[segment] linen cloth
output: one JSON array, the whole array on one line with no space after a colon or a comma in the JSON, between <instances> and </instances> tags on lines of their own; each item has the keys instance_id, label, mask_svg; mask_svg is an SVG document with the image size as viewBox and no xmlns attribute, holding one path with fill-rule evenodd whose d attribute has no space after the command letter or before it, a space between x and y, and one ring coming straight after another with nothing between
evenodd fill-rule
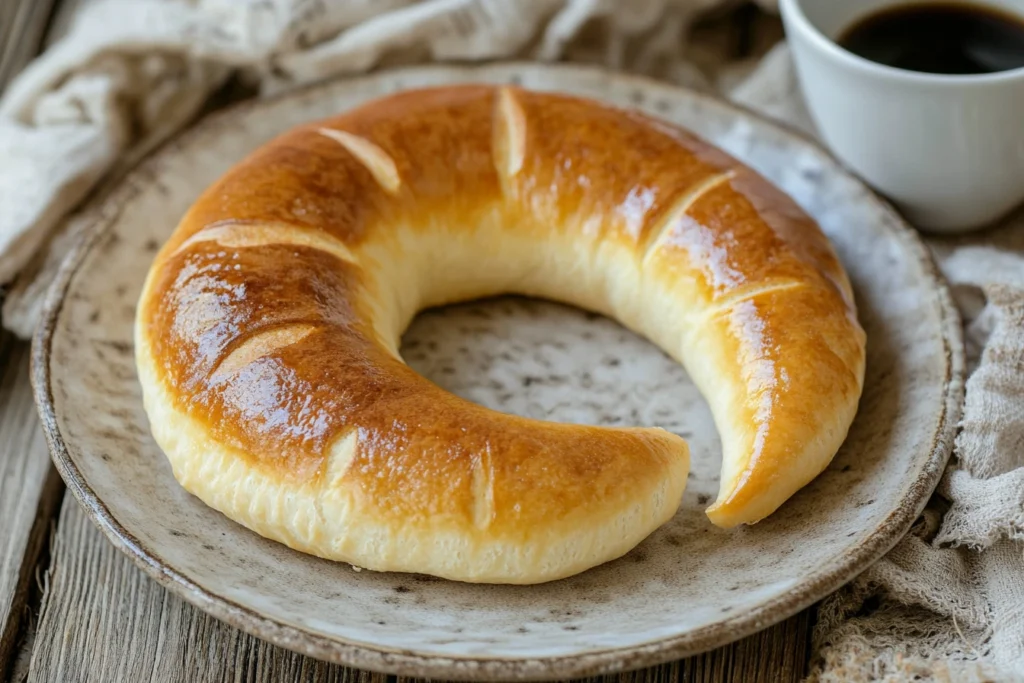
<instances>
[{"instance_id":1,"label":"linen cloth","mask_svg":"<svg viewBox=\"0 0 1024 683\"><path fill-rule=\"evenodd\" d=\"M760 1L761 9L725 0L251 0L80 0L58 17L59 38L7 88L0 105L0 282L11 283L3 310L3 324L22 336L31 335L45 290L62 257L88 221L74 212L88 196L102 195L140 157L193 120L228 82L262 96L312 81L397 64L513 58L589 62L645 74L721 95L814 135L814 126L803 105L789 53L781 38L772 0ZM990 230L958 238L925 238L949 282L963 319L969 370L963 416L952 459L936 495L910 533L883 559L821 604L814 633L810 681L1024 681L1024 211Z\"/></svg>"}]
</instances>

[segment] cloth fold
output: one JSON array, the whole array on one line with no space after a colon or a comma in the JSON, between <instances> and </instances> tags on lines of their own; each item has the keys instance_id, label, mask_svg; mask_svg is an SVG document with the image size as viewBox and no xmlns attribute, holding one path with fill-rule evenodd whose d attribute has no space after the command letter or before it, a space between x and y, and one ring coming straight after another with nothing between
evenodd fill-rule
<instances>
[{"instance_id":1,"label":"cloth fold","mask_svg":"<svg viewBox=\"0 0 1024 683\"><path fill-rule=\"evenodd\" d=\"M251 84L258 95L277 92L306 82L391 65L430 61L466 61L514 58L594 62L720 93L736 102L813 136L815 127L802 102L792 62L781 35L772 0L757 3L768 13L734 0L353 0L80 0L58 19L63 35L7 89L0 108L0 282L11 282L3 311L3 324L23 337L31 335L45 290L64 254L93 217L77 210L85 198L104 195L136 160L197 117L217 90L232 78ZM992 230L956 238L930 237L926 240L947 279L963 318L969 371L962 424L953 457L937 493L908 536L874 566L820 604L809 677L811 681L1024 681L1024 215L1023 211Z\"/></svg>"}]
</instances>

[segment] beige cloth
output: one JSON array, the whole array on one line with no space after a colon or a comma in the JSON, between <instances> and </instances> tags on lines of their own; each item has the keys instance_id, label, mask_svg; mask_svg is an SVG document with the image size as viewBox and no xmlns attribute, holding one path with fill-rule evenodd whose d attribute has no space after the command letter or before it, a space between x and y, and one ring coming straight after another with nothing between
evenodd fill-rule
<instances>
[{"instance_id":1,"label":"beige cloth","mask_svg":"<svg viewBox=\"0 0 1024 683\"><path fill-rule=\"evenodd\" d=\"M64 252L88 219L72 212L90 192L103 193L134 160L193 119L216 90L234 75L266 94L312 80L390 64L432 60L479 60L510 57L598 62L704 89L717 89L738 102L815 133L800 97L789 54L783 44L756 60L780 35L777 22L727 0L350 0L93 0L80 3L76 15L61 17L67 32L10 87L0 106L0 282L15 280L4 307L4 324L25 337L32 331L44 289ZM963 420L954 458L931 505L908 536L876 565L820 605L810 680L1024 681L1024 213L996 229L964 238L934 238L927 240L951 285L964 319L970 369ZM692 24L711 13L711 23Z\"/></svg>"}]
</instances>

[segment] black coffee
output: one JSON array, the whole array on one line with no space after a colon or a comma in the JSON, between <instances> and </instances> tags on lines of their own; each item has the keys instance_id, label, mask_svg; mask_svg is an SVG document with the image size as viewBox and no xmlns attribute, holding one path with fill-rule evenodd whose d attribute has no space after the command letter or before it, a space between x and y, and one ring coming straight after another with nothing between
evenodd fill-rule
<instances>
[{"instance_id":1,"label":"black coffee","mask_svg":"<svg viewBox=\"0 0 1024 683\"><path fill-rule=\"evenodd\" d=\"M995 9L964 3L927 2L893 7L868 16L845 31L838 41L841 46L866 59L893 67L915 71L942 74L985 74L1024 67L1024 19Z\"/></svg>"}]
</instances>

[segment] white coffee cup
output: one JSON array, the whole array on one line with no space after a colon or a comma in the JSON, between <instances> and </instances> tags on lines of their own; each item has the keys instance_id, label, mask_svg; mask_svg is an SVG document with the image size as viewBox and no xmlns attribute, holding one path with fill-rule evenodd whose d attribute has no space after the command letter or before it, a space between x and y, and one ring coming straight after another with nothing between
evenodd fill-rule
<instances>
[{"instance_id":1,"label":"white coffee cup","mask_svg":"<svg viewBox=\"0 0 1024 683\"><path fill-rule=\"evenodd\" d=\"M988 225L1024 201L1024 68L979 75L943 75L902 70L866 60L837 45L836 38L860 19L887 7L907 4L906 0L780 0L780 7L801 86L811 114L825 143L845 164L890 199L919 227L938 232L958 232ZM1024 0L971 0L980 5L992 7L1024 17Z\"/></svg>"}]
</instances>

